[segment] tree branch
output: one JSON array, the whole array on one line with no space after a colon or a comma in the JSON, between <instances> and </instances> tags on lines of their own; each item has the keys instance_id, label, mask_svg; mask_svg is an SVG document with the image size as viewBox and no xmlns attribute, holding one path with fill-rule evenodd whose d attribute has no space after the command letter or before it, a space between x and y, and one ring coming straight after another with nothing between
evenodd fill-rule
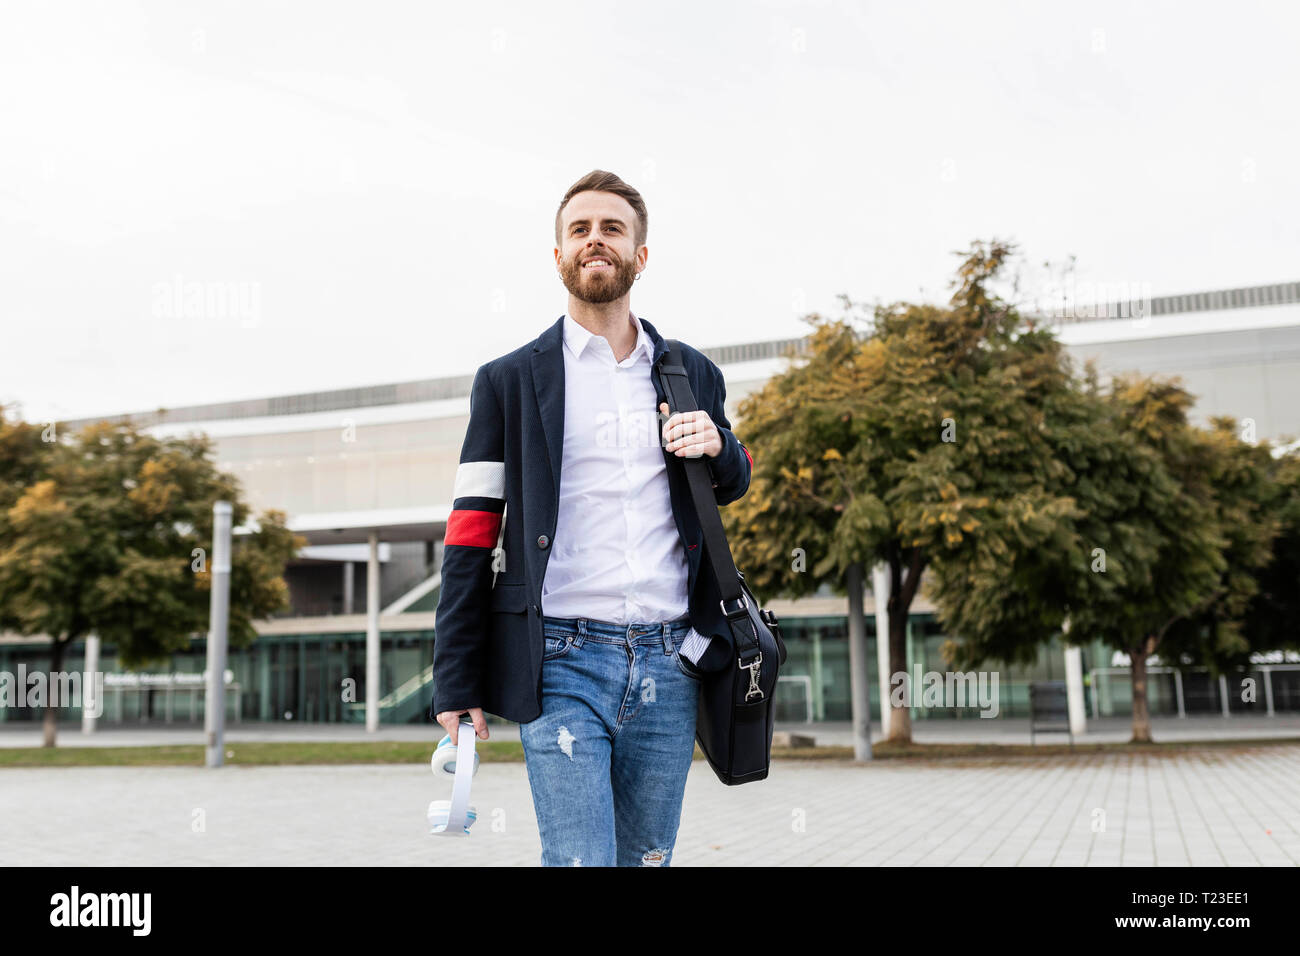
<instances>
[{"instance_id":1,"label":"tree branch","mask_svg":"<svg viewBox=\"0 0 1300 956\"><path fill-rule=\"evenodd\" d=\"M845 470L842 462L833 462L834 467L832 469L841 482L850 503L854 501L854 492L845 474Z\"/></svg>"}]
</instances>

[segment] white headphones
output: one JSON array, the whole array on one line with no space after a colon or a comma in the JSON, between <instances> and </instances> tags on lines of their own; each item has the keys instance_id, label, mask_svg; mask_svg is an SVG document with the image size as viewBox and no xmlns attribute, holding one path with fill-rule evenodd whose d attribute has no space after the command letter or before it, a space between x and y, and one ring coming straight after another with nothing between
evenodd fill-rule
<instances>
[{"instance_id":1,"label":"white headphones","mask_svg":"<svg viewBox=\"0 0 1300 956\"><path fill-rule=\"evenodd\" d=\"M452 745L450 735L444 736L437 746L431 760L432 771L436 776L443 777L449 775L453 776L453 794L451 800L434 800L429 803L427 814L431 834L449 836L468 836L470 827L477 818L476 809L468 804L471 779L478 771L479 757L475 749L476 734L472 723L461 721L458 726L458 739L460 746Z\"/></svg>"}]
</instances>

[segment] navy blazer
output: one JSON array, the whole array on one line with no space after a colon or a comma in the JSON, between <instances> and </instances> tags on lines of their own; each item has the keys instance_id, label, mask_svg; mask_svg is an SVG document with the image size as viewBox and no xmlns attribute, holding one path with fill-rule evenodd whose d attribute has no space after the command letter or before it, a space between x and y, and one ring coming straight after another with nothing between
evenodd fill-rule
<instances>
[{"instance_id":1,"label":"navy blazer","mask_svg":"<svg viewBox=\"0 0 1300 956\"><path fill-rule=\"evenodd\" d=\"M459 461L453 505L446 528L436 620L433 665L434 693L428 716L476 707L515 722L529 722L541 714L541 661L544 651L541 588L556 529L565 411L562 317L533 341L480 367L474 376L470 399L470 418ZM718 635L697 664L704 671L717 670L731 662L731 640L714 574L703 558L702 530L691 499L682 457L664 450L674 516L689 567L689 622L701 635ZM718 457L705 458L719 506L738 499L749 489L753 457L732 432L724 411L725 385L720 369L699 351L681 342L682 360L699 407L709 412L724 444ZM648 321L640 319L653 342L652 374L658 403L666 400L656 369L667 353L667 344ZM493 560L505 514L503 555Z\"/></svg>"}]
</instances>

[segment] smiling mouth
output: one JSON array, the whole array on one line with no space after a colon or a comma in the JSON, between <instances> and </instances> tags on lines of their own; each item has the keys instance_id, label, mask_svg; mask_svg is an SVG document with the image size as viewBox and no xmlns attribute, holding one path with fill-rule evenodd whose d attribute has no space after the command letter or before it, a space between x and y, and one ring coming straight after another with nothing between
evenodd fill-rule
<instances>
[{"instance_id":1,"label":"smiling mouth","mask_svg":"<svg viewBox=\"0 0 1300 956\"><path fill-rule=\"evenodd\" d=\"M613 267L607 260L589 260L581 266L583 271L602 271Z\"/></svg>"}]
</instances>

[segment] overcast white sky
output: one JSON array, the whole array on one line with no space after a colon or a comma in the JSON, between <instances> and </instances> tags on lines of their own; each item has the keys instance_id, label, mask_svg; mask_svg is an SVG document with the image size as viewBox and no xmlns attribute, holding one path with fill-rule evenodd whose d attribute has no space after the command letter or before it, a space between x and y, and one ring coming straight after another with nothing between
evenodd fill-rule
<instances>
[{"instance_id":1,"label":"overcast white sky","mask_svg":"<svg viewBox=\"0 0 1300 956\"><path fill-rule=\"evenodd\" d=\"M663 331L700 347L803 334L802 312L838 313L838 292L862 301L945 297L957 250L978 237L1013 237L1034 261L1077 255L1077 281L1147 284L1153 295L1300 279L1300 74L1295 3L851 3L336 3L5 3L0 20L0 402L19 402L32 421L461 374L535 337L566 310L566 293L553 269L553 215L566 187L593 168L612 169L643 192L650 211L648 272L634 288L633 309Z\"/></svg>"}]
</instances>

